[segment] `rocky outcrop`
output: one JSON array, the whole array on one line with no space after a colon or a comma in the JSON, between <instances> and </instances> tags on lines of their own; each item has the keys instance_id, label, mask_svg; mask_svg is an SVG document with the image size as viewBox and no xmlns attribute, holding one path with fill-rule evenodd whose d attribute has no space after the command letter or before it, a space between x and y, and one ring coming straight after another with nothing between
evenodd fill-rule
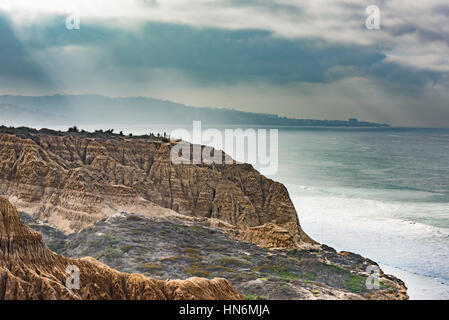
<instances>
[{"instance_id":1,"label":"rocky outcrop","mask_svg":"<svg viewBox=\"0 0 449 320\"><path fill-rule=\"evenodd\" d=\"M165 281L148 278L138 274L127 274L116 271L90 257L81 259L69 259L50 251L43 242L41 234L31 230L22 223L17 211L7 200L0 198L0 299L93 299L150 299L155 300L178 299L241 299L242 297L226 279L216 279L210 280L199 278L193 278L183 281L179 280ZM66 287L67 271L67 266L76 266L80 272L80 284L79 289L70 289Z\"/></svg>"},{"instance_id":2,"label":"rocky outcrop","mask_svg":"<svg viewBox=\"0 0 449 320\"><path fill-rule=\"evenodd\" d=\"M262 297L270 300L303 299L407 299L407 289L402 281L390 275L384 274L376 263L359 255L347 252L338 252L331 248L323 245L312 248L276 249L266 248L238 240L227 232L221 232L222 227L236 228L216 219L216 225L220 225L219 229L210 225L211 219L201 219L182 216L164 218L120 213L101 220L82 232L66 235L46 224L37 221L25 214L21 214L23 221L31 228L42 233L45 242L56 252L65 256L75 258L89 255L121 272L140 273L150 278L164 279L183 278L198 276L210 278L224 277L245 297ZM378 268L379 288L367 287L368 268Z\"/></svg>"},{"instance_id":3,"label":"rocky outcrop","mask_svg":"<svg viewBox=\"0 0 449 320\"><path fill-rule=\"evenodd\" d=\"M262 226L246 228L239 233L239 237L241 240L256 244L262 247L271 248L294 248L294 239L288 231L273 224L269 223Z\"/></svg>"},{"instance_id":4,"label":"rocky outcrop","mask_svg":"<svg viewBox=\"0 0 449 320\"><path fill-rule=\"evenodd\" d=\"M174 165L170 160L170 153L173 143L155 139L122 137L96 138L80 135L34 133L29 135L0 134L0 193L20 209L67 232L76 232L111 214L121 211L154 215L155 211L163 213L170 209L181 214L201 218L215 218L240 228L262 227L259 231L274 225L277 229L271 236L281 235L280 239L267 240L274 245L287 238L295 245L314 242L302 231L297 215L286 188L281 184L263 176L248 164L190 164ZM257 243L256 235L264 234L255 230L247 237Z\"/></svg>"}]
</instances>

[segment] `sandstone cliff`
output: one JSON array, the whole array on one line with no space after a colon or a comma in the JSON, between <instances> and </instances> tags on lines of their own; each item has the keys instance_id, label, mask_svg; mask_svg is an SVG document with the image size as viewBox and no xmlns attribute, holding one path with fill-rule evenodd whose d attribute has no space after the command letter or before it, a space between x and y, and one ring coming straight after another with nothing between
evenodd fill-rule
<instances>
[{"instance_id":1,"label":"sandstone cliff","mask_svg":"<svg viewBox=\"0 0 449 320\"><path fill-rule=\"evenodd\" d=\"M257 227L243 237L256 243L260 242L274 246L287 238L289 247L314 242L301 229L296 211L284 186L260 174L249 164L209 165L205 164L197 165L189 164L173 165L169 157L173 144L155 139L118 137L108 138L96 138L79 135L59 135L39 133L24 135L2 133L0 137L0 194L8 199L21 210L30 214L42 221L48 222L67 232L76 232L111 214L121 211L142 213L148 215L163 214L171 209L181 214L201 218L213 218L243 229ZM271 240L259 241L258 237L263 235L263 230L270 230ZM273 238L279 234L282 239Z\"/></svg>"},{"instance_id":2,"label":"sandstone cliff","mask_svg":"<svg viewBox=\"0 0 449 320\"><path fill-rule=\"evenodd\" d=\"M193 278L183 281L178 280L166 281L151 279L138 274L130 274L122 273L112 269L92 258L76 259L68 259L49 250L43 242L41 234L27 228L22 222L16 210L7 200L0 198L0 300L9 299L130 299L150 299L154 300L177 299L242 299L241 295L224 279L216 279L210 280L199 278ZM67 274L66 269L70 265L79 267L80 273L80 290L70 290L65 286Z\"/></svg>"}]
</instances>

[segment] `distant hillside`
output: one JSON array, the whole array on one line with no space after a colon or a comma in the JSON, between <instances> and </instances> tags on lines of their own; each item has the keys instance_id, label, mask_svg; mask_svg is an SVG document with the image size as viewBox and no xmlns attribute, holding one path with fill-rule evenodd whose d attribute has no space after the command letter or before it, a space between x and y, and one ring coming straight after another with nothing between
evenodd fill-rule
<instances>
[{"instance_id":1,"label":"distant hillside","mask_svg":"<svg viewBox=\"0 0 449 320\"><path fill-rule=\"evenodd\" d=\"M323 126L368 127L388 127L388 125L349 119L348 121L336 120L295 119L283 117L273 114L252 113L222 108L204 108L194 107L168 101L142 97L114 98L98 95L64 95L42 96L22 96L2 95L0 99L0 124L22 124L38 126L65 125L71 125L75 123L91 124L102 123L153 124L188 124L195 120L200 120L208 124L255 125L286 126Z\"/></svg>"}]
</instances>

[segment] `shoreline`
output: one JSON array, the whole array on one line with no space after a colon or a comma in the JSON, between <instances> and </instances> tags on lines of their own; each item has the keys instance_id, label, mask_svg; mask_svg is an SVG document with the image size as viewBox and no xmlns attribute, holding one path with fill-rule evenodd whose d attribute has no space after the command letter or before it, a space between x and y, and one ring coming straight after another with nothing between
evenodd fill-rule
<instances>
[{"instance_id":1,"label":"shoreline","mask_svg":"<svg viewBox=\"0 0 449 320\"><path fill-rule=\"evenodd\" d=\"M446 268L438 257L446 257L446 229L442 229L417 222L404 220L397 217L388 217L387 213L398 211L406 211L409 207L402 208L398 203L383 201L323 195L315 196L315 192L311 190L312 196L301 189L301 193L294 189L293 196L295 206L304 208L301 212L301 225L313 239L330 246L339 251L348 251L357 253L378 263L381 268L386 274L391 274L405 282L410 300L449 299L449 282L445 276ZM359 243L355 239L364 240ZM364 208L363 212L358 208Z\"/></svg>"},{"instance_id":2,"label":"shoreline","mask_svg":"<svg viewBox=\"0 0 449 320\"><path fill-rule=\"evenodd\" d=\"M407 292L410 300L444 300L449 299L449 284L445 284L441 282L438 278L434 278L420 275L416 274L394 267L382 264L379 264L379 266L386 274L390 274L402 280L405 284L407 288Z\"/></svg>"}]
</instances>

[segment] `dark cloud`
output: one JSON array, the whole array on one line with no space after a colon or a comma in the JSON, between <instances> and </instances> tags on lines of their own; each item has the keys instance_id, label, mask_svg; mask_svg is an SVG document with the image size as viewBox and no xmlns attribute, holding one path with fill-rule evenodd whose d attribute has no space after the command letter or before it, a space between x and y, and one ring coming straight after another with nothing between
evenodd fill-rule
<instances>
[{"instance_id":1,"label":"dark cloud","mask_svg":"<svg viewBox=\"0 0 449 320\"><path fill-rule=\"evenodd\" d=\"M137 70L164 69L177 70L188 75L203 84L261 81L276 84L306 82L327 82L349 77L363 75L413 85L421 85L437 81L440 77L436 72L415 70L391 63L385 63L385 54L374 46L364 46L352 44L331 44L319 39L300 39L294 40L277 37L266 31L254 30L245 30L233 31L209 28L196 28L180 25L157 23L148 23L138 31L129 31L122 29L114 29L86 23L78 31L68 31L61 26L62 17L42 26L26 30L27 38L26 43L28 47L38 50L61 48L61 55L64 55L63 46L80 46L94 48L103 54L98 66L98 70L106 70L111 68L124 70L122 74L142 74L133 72ZM335 74L334 69L345 70Z\"/></svg>"},{"instance_id":2,"label":"dark cloud","mask_svg":"<svg viewBox=\"0 0 449 320\"><path fill-rule=\"evenodd\" d=\"M219 0L218 3L227 7L233 7L240 8L244 7L253 9L253 10L257 8L259 10L268 11L274 13L286 13L290 14L293 13L299 17L303 16L304 12L300 7L293 5L283 3L279 3L268 0L244 0L246 1L238 0Z\"/></svg>"},{"instance_id":3,"label":"dark cloud","mask_svg":"<svg viewBox=\"0 0 449 320\"><path fill-rule=\"evenodd\" d=\"M448 17L449 17L449 5L439 5L441 6L437 6L432 10L434 14L438 15L442 15Z\"/></svg>"},{"instance_id":4,"label":"dark cloud","mask_svg":"<svg viewBox=\"0 0 449 320\"><path fill-rule=\"evenodd\" d=\"M434 41L443 41L449 43L449 35L445 33L425 28L425 27L412 24L403 24L393 27L388 27L384 28L384 31L389 33L393 37L398 37L408 35L416 34L422 43L426 43Z\"/></svg>"},{"instance_id":5,"label":"dark cloud","mask_svg":"<svg viewBox=\"0 0 449 320\"><path fill-rule=\"evenodd\" d=\"M0 46L1 50L0 61L0 81L12 83L17 82L22 84L26 83L33 84L40 86L50 85L51 82L45 71L40 68L39 64L34 61L30 49L17 38L11 25L10 20L0 13Z\"/></svg>"}]
</instances>

